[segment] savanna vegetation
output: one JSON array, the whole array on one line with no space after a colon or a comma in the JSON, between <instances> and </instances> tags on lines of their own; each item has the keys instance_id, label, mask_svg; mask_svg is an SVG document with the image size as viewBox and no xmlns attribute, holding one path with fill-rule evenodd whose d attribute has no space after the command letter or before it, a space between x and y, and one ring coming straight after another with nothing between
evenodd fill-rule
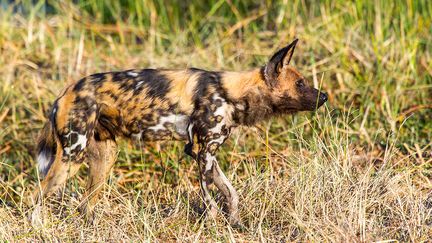
<instances>
[{"instance_id":1,"label":"savanna vegetation","mask_svg":"<svg viewBox=\"0 0 432 243\"><path fill-rule=\"evenodd\" d=\"M366 1L345 1L264 0L256 1L228 0L191 1L145 0L99 1L95 0L69 1L0 1L0 240L5 241L140 241L145 240L176 241L381 241L426 241L432 238L432 3L427 0ZM197 165L183 154L183 142L136 144L122 141L117 162L105 187L101 202L97 207L95 224L86 224L76 210L85 184L86 167L65 185L64 190L46 204L44 226L34 228L27 219L31 208L26 205L26 200L37 183L35 160L35 142L54 99L66 85L90 73L143 67L200 68L214 70L243 70L264 64L275 50L292 41L296 37L300 39L292 64L304 73L316 87L320 87L329 94L330 100L315 113L302 113L274 119L253 128L239 128L219 152L219 161L240 194L240 213L245 229L232 229L222 214L215 220L201 215Z\"/></svg>"}]
</instances>

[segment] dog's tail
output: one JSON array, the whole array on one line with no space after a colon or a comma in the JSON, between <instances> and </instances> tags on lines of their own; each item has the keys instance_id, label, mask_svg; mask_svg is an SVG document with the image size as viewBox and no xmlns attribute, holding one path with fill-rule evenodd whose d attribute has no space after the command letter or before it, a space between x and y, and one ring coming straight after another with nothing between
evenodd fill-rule
<instances>
[{"instance_id":1,"label":"dog's tail","mask_svg":"<svg viewBox=\"0 0 432 243\"><path fill-rule=\"evenodd\" d=\"M39 170L41 177L45 177L55 159L56 154L57 150L57 142L58 140L53 121L49 120L45 125L40 135L37 147L37 161Z\"/></svg>"}]
</instances>

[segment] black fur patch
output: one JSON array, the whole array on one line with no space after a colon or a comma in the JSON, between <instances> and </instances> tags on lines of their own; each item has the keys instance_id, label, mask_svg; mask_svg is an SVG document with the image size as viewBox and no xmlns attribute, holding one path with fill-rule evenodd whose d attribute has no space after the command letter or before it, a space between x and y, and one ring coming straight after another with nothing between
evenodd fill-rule
<instances>
[{"instance_id":1,"label":"black fur patch","mask_svg":"<svg viewBox=\"0 0 432 243\"><path fill-rule=\"evenodd\" d=\"M73 89L73 91L77 92L83 89L84 85L85 87L86 78L82 78L82 79L78 81L75 85Z\"/></svg>"},{"instance_id":2,"label":"black fur patch","mask_svg":"<svg viewBox=\"0 0 432 243\"><path fill-rule=\"evenodd\" d=\"M56 114L58 110L58 100L57 98L54 102L53 106L48 118L49 118L49 121L53 124L55 124L55 120Z\"/></svg>"},{"instance_id":3,"label":"black fur patch","mask_svg":"<svg viewBox=\"0 0 432 243\"><path fill-rule=\"evenodd\" d=\"M109 72L107 73L99 73L93 74L89 76L91 79L91 84L94 85L95 89L100 88L106 80L106 75L108 74L112 74Z\"/></svg>"},{"instance_id":4,"label":"black fur patch","mask_svg":"<svg viewBox=\"0 0 432 243\"><path fill-rule=\"evenodd\" d=\"M219 72L212 72L200 70L198 68L198 72L200 72L200 76L197 82L196 90L195 91L194 98L195 102L197 102L204 97L207 92L209 86L211 85L217 88L220 86L221 78L221 76Z\"/></svg>"},{"instance_id":5,"label":"black fur patch","mask_svg":"<svg viewBox=\"0 0 432 243\"><path fill-rule=\"evenodd\" d=\"M144 81L143 87L144 86L148 87L147 88L147 94L153 97L164 98L168 92L170 87L170 83L166 76L162 74L157 70L153 69L143 69L139 74L140 80Z\"/></svg>"},{"instance_id":6,"label":"black fur patch","mask_svg":"<svg viewBox=\"0 0 432 243\"><path fill-rule=\"evenodd\" d=\"M267 96L262 96L258 99L251 97L246 97L239 101L234 105L240 105L244 107L241 111L235 106L235 110L233 116L233 120L238 124L243 124L248 126L256 123L261 120L265 119L272 115L274 111L274 107L272 103L271 97Z\"/></svg>"}]
</instances>

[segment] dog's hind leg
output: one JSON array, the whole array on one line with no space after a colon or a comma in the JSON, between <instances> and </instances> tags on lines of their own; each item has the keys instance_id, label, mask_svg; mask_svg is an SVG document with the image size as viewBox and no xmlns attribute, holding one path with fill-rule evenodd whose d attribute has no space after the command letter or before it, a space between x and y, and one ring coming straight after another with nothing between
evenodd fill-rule
<instances>
[{"instance_id":1,"label":"dog's hind leg","mask_svg":"<svg viewBox=\"0 0 432 243\"><path fill-rule=\"evenodd\" d=\"M57 191L67 180L69 178L73 177L78 171L81 165L80 163L68 162L62 161L61 151L59 151L46 176L35 190L33 194L33 203L35 206L31 216L32 225L36 226L42 224L41 212L42 208L43 199L49 195L53 192Z\"/></svg>"},{"instance_id":2,"label":"dog's hind leg","mask_svg":"<svg viewBox=\"0 0 432 243\"><path fill-rule=\"evenodd\" d=\"M73 177L78 171L81 165L80 163L66 162L61 161L56 159L53 163L48 173L37 188L33 195L34 201L35 203L39 201L54 192L58 189L65 183L67 179Z\"/></svg>"},{"instance_id":3,"label":"dog's hind leg","mask_svg":"<svg viewBox=\"0 0 432 243\"><path fill-rule=\"evenodd\" d=\"M109 139L102 141L92 141L89 146L89 151L91 151L87 160L89 165L89 175L86 188L86 191L83 196L79 211L85 215L87 221L92 221L94 215L93 210L95 206L99 199L99 194L114 163L115 163L117 155L117 143L113 140Z\"/></svg>"},{"instance_id":4,"label":"dog's hind leg","mask_svg":"<svg viewBox=\"0 0 432 243\"><path fill-rule=\"evenodd\" d=\"M52 111L50 115L50 126L41 135L38 158L40 171L42 175L46 175L40 185L33 194L33 203L37 205L35 211L41 207L41 200L52 192L56 190L78 171L87 154L87 148L88 142L94 135L94 130L95 124L98 114L98 107L92 96L79 94L70 87L55 103Z\"/></svg>"}]
</instances>

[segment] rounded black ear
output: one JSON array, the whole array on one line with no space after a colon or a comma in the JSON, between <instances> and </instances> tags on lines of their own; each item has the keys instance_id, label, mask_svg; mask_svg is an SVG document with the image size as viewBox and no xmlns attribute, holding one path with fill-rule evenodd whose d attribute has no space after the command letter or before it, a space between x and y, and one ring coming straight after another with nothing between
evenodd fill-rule
<instances>
[{"instance_id":1,"label":"rounded black ear","mask_svg":"<svg viewBox=\"0 0 432 243\"><path fill-rule=\"evenodd\" d=\"M290 62L295 49L295 47L298 41L297 37L294 41L285 47L279 50L272 56L267 64L264 69L264 73L267 83L272 86L276 84L275 83L279 74L281 69L286 65L289 65Z\"/></svg>"}]
</instances>

